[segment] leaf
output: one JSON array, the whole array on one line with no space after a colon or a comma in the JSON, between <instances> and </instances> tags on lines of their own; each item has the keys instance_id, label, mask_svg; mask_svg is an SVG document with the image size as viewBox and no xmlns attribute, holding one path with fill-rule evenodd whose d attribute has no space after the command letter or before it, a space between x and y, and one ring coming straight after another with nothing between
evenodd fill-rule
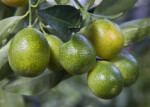
<instances>
[{"instance_id":1,"label":"leaf","mask_svg":"<svg viewBox=\"0 0 150 107\"><path fill-rule=\"evenodd\" d=\"M144 19L140 19L132 21L126 22L120 25L120 27L124 35L125 41L124 47L125 46L127 46L139 41L143 40L144 38L150 35L150 18L146 18Z\"/></svg>"},{"instance_id":2,"label":"leaf","mask_svg":"<svg viewBox=\"0 0 150 107\"><path fill-rule=\"evenodd\" d=\"M110 17L115 16L119 16L119 15L124 13L128 11L128 10L132 8L137 1L138 0L103 0L97 7L94 12L94 14L96 14L109 17L110 15Z\"/></svg>"},{"instance_id":3,"label":"leaf","mask_svg":"<svg viewBox=\"0 0 150 107\"><path fill-rule=\"evenodd\" d=\"M2 88L3 85L7 83L7 80L3 81L1 81L0 84L0 107L25 107L25 102L24 104L23 97L20 95L18 95L13 93L5 92Z\"/></svg>"},{"instance_id":4,"label":"leaf","mask_svg":"<svg viewBox=\"0 0 150 107\"><path fill-rule=\"evenodd\" d=\"M57 31L60 36L60 38L64 41L68 41L72 32L67 28L72 27L78 27L80 26L82 22L82 18L80 14L80 11L77 9L71 6L67 5L53 5L55 6L47 7L49 8L39 10L38 13L42 21L46 24L50 25L53 29Z\"/></svg>"},{"instance_id":5,"label":"leaf","mask_svg":"<svg viewBox=\"0 0 150 107\"><path fill-rule=\"evenodd\" d=\"M13 37L13 33L14 34L22 28L23 26L22 27L20 26L23 22L22 19L26 16L15 16L11 17L4 19L0 21L0 48L7 43L8 40L12 37Z\"/></svg>"},{"instance_id":6,"label":"leaf","mask_svg":"<svg viewBox=\"0 0 150 107\"><path fill-rule=\"evenodd\" d=\"M74 0L75 4L76 7L76 5L81 8L82 7L87 10L94 4L95 0Z\"/></svg>"},{"instance_id":7,"label":"leaf","mask_svg":"<svg viewBox=\"0 0 150 107\"><path fill-rule=\"evenodd\" d=\"M53 2L45 1L41 1L41 2L38 6L39 11L41 9L43 9L49 7L55 4Z\"/></svg>"},{"instance_id":8,"label":"leaf","mask_svg":"<svg viewBox=\"0 0 150 107\"><path fill-rule=\"evenodd\" d=\"M61 71L62 72L57 72L51 73L50 71L46 70L44 73L37 77L33 78L31 78L21 77L9 82L6 86L5 84L4 90L8 92L24 95L36 95L44 92L47 91L47 90L52 88L62 81L64 79L69 77L66 76L70 75L68 73Z\"/></svg>"},{"instance_id":9,"label":"leaf","mask_svg":"<svg viewBox=\"0 0 150 107\"><path fill-rule=\"evenodd\" d=\"M10 44L10 42L8 42L5 46L0 49L0 80L1 80L6 77L13 73L13 71L12 71L8 62L8 52Z\"/></svg>"},{"instance_id":10,"label":"leaf","mask_svg":"<svg viewBox=\"0 0 150 107\"><path fill-rule=\"evenodd\" d=\"M115 15L107 16L94 14L92 13L90 13L90 15L92 19L93 20L106 19L114 19L119 17L124 13L122 13Z\"/></svg>"},{"instance_id":11,"label":"leaf","mask_svg":"<svg viewBox=\"0 0 150 107\"><path fill-rule=\"evenodd\" d=\"M70 0L55 0L57 4L67 4L69 1Z\"/></svg>"}]
</instances>

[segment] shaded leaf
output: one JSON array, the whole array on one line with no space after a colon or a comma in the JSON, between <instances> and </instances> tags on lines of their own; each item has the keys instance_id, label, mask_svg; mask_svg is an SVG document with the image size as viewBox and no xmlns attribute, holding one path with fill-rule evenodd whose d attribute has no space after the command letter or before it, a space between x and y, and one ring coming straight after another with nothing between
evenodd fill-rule
<instances>
[{"instance_id":1,"label":"shaded leaf","mask_svg":"<svg viewBox=\"0 0 150 107\"><path fill-rule=\"evenodd\" d=\"M23 97L22 96L17 94L6 92L2 89L2 86L7 83L7 80L3 81L1 81L0 84L0 107L25 107L25 102L24 104Z\"/></svg>"},{"instance_id":2,"label":"shaded leaf","mask_svg":"<svg viewBox=\"0 0 150 107\"><path fill-rule=\"evenodd\" d=\"M97 7L94 12L94 14L96 14L109 17L110 15L110 17L113 16L119 16L119 15L124 13L128 11L128 10L132 8L137 1L138 0L103 0Z\"/></svg>"},{"instance_id":3,"label":"shaded leaf","mask_svg":"<svg viewBox=\"0 0 150 107\"><path fill-rule=\"evenodd\" d=\"M24 95L36 95L44 92L47 91L47 90L52 88L62 81L63 79L67 78L67 77L69 74L65 72L61 71L62 72L57 72L51 73L50 71L46 70L44 73L39 76L34 78L30 78L22 77L18 78L13 81L11 81L6 85L5 85L4 89L5 91L14 93Z\"/></svg>"},{"instance_id":4,"label":"shaded leaf","mask_svg":"<svg viewBox=\"0 0 150 107\"><path fill-rule=\"evenodd\" d=\"M25 16L14 16L12 17L11 17L4 19L0 21L0 48L7 43L7 42L13 35L11 34L14 34L23 27L19 26L24 22L22 21Z\"/></svg>"},{"instance_id":5,"label":"shaded leaf","mask_svg":"<svg viewBox=\"0 0 150 107\"><path fill-rule=\"evenodd\" d=\"M4 78L8 76L12 73L14 72L12 71L8 62L8 52L10 44L10 42L8 42L5 46L0 49L0 80L2 80Z\"/></svg>"},{"instance_id":6,"label":"shaded leaf","mask_svg":"<svg viewBox=\"0 0 150 107\"><path fill-rule=\"evenodd\" d=\"M60 38L64 41L68 41L72 32L67 28L72 27L78 27L80 26L82 22L82 18L80 14L80 11L77 9L71 6L67 5L53 5L55 6L47 7L49 8L39 10L38 13L41 19L44 23L45 24L46 24L50 25L53 29L57 31L60 36Z\"/></svg>"},{"instance_id":7,"label":"shaded leaf","mask_svg":"<svg viewBox=\"0 0 150 107\"><path fill-rule=\"evenodd\" d=\"M144 19L140 19L132 21L126 22L120 25L120 27L124 35L125 41L124 47L125 46L127 46L139 41L143 40L144 38L150 35L150 18L146 18Z\"/></svg>"}]
</instances>

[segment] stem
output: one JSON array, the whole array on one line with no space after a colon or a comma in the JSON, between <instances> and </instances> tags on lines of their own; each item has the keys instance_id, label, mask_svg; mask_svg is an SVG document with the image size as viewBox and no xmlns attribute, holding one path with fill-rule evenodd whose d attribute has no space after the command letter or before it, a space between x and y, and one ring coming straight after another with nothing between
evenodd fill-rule
<instances>
[{"instance_id":1,"label":"stem","mask_svg":"<svg viewBox=\"0 0 150 107\"><path fill-rule=\"evenodd\" d=\"M83 7L78 0L74 0L77 5L81 8L83 8Z\"/></svg>"},{"instance_id":2,"label":"stem","mask_svg":"<svg viewBox=\"0 0 150 107\"><path fill-rule=\"evenodd\" d=\"M31 0L29 0L29 13L30 11L29 16L29 27L33 26L32 25L32 12L31 7L32 3L31 5Z\"/></svg>"},{"instance_id":3,"label":"stem","mask_svg":"<svg viewBox=\"0 0 150 107\"><path fill-rule=\"evenodd\" d=\"M31 7L36 8L39 4L41 0L38 0L38 1L36 5L32 5L31 3Z\"/></svg>"},{"instance_id":4,"label":"stem","mask_svg":"<svg viewBox=\"0 0 150 107\"><path fill-rule=\"evenodd\" d=\"M40 21L40 28L44 35L46 35L48 34L44 31L42 23Z\"/></svg>"},{"instance_id":5,"label":"stem","mask_svg":"<svg viewBox=\"0 0 150 107\"><path fill-rule=\"evenodd\" d=\"M34 22L32 26L32 27L36 27L35 26L37 23L39 19L39 17L37 17Z\"/></svg>"}]
</instances>

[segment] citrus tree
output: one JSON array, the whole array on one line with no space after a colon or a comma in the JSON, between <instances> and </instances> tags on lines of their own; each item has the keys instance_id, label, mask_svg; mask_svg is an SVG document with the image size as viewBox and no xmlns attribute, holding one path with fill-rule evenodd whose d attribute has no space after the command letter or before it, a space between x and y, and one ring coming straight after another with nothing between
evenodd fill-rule
<instances>
[{"instance_id":1,"label":"citrus tree","mask_svg":"<svg viewBox=\"0 0 150 107\"><path fill-rule=\"evenodd\" d=\"M72 77L84 74L87 74L87 82L90 90L100 99L113 99L121 93L124 87L128 87L134 84L140 75L141 70L140 65L136 58L132 55L121 52L126 47L136 43L144 39L150 35L150 18L146 18L135 20L133 20L119 24L118 25L116 19L122 16L134 6L137 0L104 0L95 5L98 0L57 0L53 1L39 0L1 0L0 3L0 87L0 106L5 107L25 107L24 98L22 95L29 96L41 95L56 86L62 81Z\"/></svg>"}]
</instances>

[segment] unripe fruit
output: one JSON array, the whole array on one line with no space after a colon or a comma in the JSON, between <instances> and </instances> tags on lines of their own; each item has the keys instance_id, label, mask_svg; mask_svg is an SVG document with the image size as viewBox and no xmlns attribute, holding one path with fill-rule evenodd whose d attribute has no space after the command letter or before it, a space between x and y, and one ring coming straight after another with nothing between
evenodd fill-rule
<instances>
[{"instance_id":1,"label":"unripe fruit","mask_svg":"<svg viewBox=\"0 0 150 107\"><path fill-rule=\"evenodd\" d=\"M47 40L46 39L43 34L39 31L33 28L25 28L17 33L12 40L10 45L9 52L9 63L13 71L19 75L27 77L32 77L36 76L40 74L44 71L47 66L49 62L50 56L50 52Z\"/></svg>"},{"instance_id":2,"label":"unripe fruit","mask_svg":"<svg viewBox=\"0 0 150 107\"><path fill-rule=\"evenodd\" d=\"M4 4L12 7L20 7L25 6L28 2L28 0L1 0Z\"/></svg>"},{"instance_id":3,"label":"unripe fruit","mask_svg":"<svg viewBox=\"0 0 150 107\"><path fill-rule=\"evenodd\" d=\"M136 59L131 55L129 54L122 53L118 55L117 56L110 60L115 66L119 68L120 72L121 72L124 79L124 86L126 86L126 87L131 85L134 84L139 76L140 72L140 68L138 63Z\"/></svg>"},{"instance_id":4,"label":"unripe fruit","mask_svg":"<svg viewBox=\"0 0 150 107\"><path fill-rule=\"evenodd\" d=\"M111 63L106 61L102 61L98 62L95 66L88 74L88 84L91 90L94 94L100 98L105 99L110 99L116 97L122 90L124 85L124 81L121 73L118 68Z\"/></svg>"},{"instance_id":5,"label":"unripe fruit","mask_svg":"<svg viewBox=\"0 0 150 107\"><path fill-rule=\"evenodd\" d=\"M80 35L73 35L70 41L67 42L62 44L60 48L60 62L64 69L71 74L75 75L79 75L87 72L92 69L96 62L96 54L94 49L92 45L84 36Z\"/></svg>"},{"instance_id":6,"label":"unripe fruit","mask_svg":"<svg viewBox=\"0 0 150 107\"><path fill-rule=\"evenodd\" d=\"M123 48L124 44L124 38L122 33L117 25L110 21L106 20L96 20L98 21L94 21L91 25L89 25L86 36L87 36L87 38L91 41L94 46L96 50L97 55L102 58L105 59L109 59L113 57L119 53Z\"/></svg>"},{"instance_id":7,"label":"unripe fruit","mask_svg":"<svg viewBox=\"0 0 150 107\"><path fill-rule=\"evenodd\" d=\"M61 39L55 36L51 35L45 35L46 38L48 42L50 50L50 57L51 55L50 60L48 66L49 69L56 72L59 71L63 70L63 69L60 63L59 58L59 51L60 47L62 44L63 43Z\"/></svg>"}]
</instances>

